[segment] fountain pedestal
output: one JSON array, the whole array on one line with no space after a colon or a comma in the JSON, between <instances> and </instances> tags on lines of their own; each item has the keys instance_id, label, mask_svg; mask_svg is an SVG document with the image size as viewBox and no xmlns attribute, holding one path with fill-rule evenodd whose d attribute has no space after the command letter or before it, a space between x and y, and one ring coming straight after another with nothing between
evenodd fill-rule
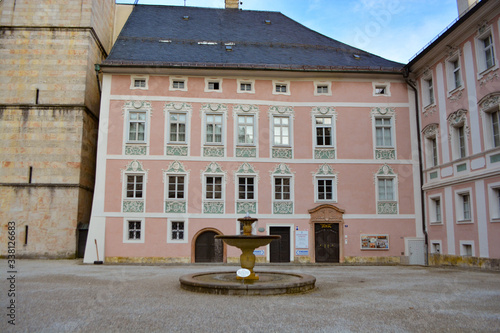
<instances>
[{"instance_id":1,"label":"fountain pedestal","mask_svg":"<svg viewBox=\"0 0 500 333\"><path fill-rule=\"evenodd\" d=\"M281 238L279 235L268 235L260 236L251 234L252 228L252 224L258 219L247 216L237 220L243 223L243 235L219 235L214 237L224 241L227 245L234 246L240 249L243 252L240 256L240 267L250 270L250 275L244 279L247 280L260 280L253 270L255 263L255 256L253 253L256 248L267 245L273 240ZM243 278L237 277L238 280Z\"/></svg>"}]
</instances>

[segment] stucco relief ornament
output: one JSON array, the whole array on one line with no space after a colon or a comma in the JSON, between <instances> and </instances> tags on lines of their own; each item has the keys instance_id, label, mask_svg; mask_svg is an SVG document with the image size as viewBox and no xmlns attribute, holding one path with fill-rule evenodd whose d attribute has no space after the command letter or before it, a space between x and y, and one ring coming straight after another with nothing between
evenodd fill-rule
<instances>
[{"instance_id":1,"label":"stucco relief ornament","mask_svg":"<svg viewBox=\"0 0 500 333\"><path fill-rule=\"evenodd\" d=\"M499 70L495 70L495 71L488 73L488 75L484 76L480 81L480 86L482 86L486 84L491 81L499 79L497 78L499 77L497 71Z\"/></svg>"},{"instance_id":2,"label":"stucco relief ornament","mask_svg":"<svg viewBox=\"0 0 500 333\"><path fill-rule=\"evenodd\" d=\"M480 110L483 112L485 112L490 109L494 107L497 107L498 109L500 102L500 94L496 94L498 95L492 95L490 96L482 102L480 104Z\"/></svg>"},{"instance_id":3,"label":"stucco relief ornament","mask_svg":"<svg viewBox=\"0 0 500 333\"><path fill-rule=\"evenodd\" d=\"M134 101L133 103L133 107L137 109L141 108L143 106L143 102L139 101Z\"/></svg>"},{"instance_id":4,"label":"stucco relief ornament","mask_svg":"<svg viewBox=\"0 0 500 333\"><path fill-rule=\"evenodd\" d=\"M450 115L448 118L449 124L452 126L456 126L465 123L466 119L467 110L463 109L461 109L451 114Z\"/></svg>"},{"instance_id":5,"label":"stucco relief ornament","mask_svg":"<svg viewBox=\"0 0 500 333\"><path fill-rule=\"evenodd\" d=\"M463 93L461 89L460 91L456 92L449 97L449 100L453 102L458 102L461 98L463 95Z\"/></svg>"},{"instance_id":6,"label":"stucco relief ornament","mask_svg":"<svg viewBox=\"0 0 500 333\"><path fill-rule=\"evenodd\" d=\"M430 116L436 112L437 110L437 108L434 104L434 106L426 108L423 111L424 117L426 117Z\"/></svg>"},{"instance_id":7,"label":"stucco relief ornament","mask_svg":"<svg viewBox=\"0 0 500 333\"><path fill-rule=\"evenodd\" d=\"M429 138L433 138L437 136L438 135L438 131L439 125L437 124L430 124L424 128L422 132L423 132L424 137Z\"/></svg>"},{"instance_id":8,"label":"stucco relief ornament","mask_svg":"<svg viewBox=\"0 0 500 333\"><path fill-rule=\"evenodd\" d=\"M143 172L145 171L142 165L138 160L133 160L135 161L130 162L127 166L125 170L126 171L131 172L129 171L136 172Z\"/></svg>"}]
</instances>

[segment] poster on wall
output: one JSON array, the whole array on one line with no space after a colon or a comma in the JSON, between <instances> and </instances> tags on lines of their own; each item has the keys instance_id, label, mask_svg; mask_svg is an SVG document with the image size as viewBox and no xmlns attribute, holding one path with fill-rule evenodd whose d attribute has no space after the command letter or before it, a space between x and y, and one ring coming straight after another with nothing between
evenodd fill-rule
<instances>
[{"instance_id":1,"label":"poster on wall","mask_svg":"<svg viewBox=\"0 0 500 333\"><path fill-rule=\"evenodd\" d=\"M296 231L296 238L295 242L296 244L296 248L303 249L308 249L309 245L308 244L308 231Z\"/></svg>"},{"instance_id":2,"label":"poster on wall","mask_svg":"<svg viewBox=\"0 0 500 333\"><path fill-rule=\"evenodd\" d=\"M361 235L361 249L364 250L388 250L389 248L389 236L387 235Z\"/></svg>"}]
</instances>

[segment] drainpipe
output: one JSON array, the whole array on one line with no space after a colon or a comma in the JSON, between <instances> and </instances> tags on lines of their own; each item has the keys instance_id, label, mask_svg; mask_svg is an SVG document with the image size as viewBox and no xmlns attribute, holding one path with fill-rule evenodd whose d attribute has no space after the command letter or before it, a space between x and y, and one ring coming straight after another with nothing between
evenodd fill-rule
<instances>
[{"instance_id":1,"label":"drainpipe","mask_svg":"<svg viewBox=\"0 0 500 333\"><path fill-rule=\"evenodd\" d=\"M425 248L424 252L425 258L425 265L428 266L428 234L426 229L425 198L424 193L422 189L424 184L423 161L422 149L421 136L420 138L421 132L419 115L418 92L416 86L410 81L409 76L410 69L406 67L404 69L404 77L406 82L408 86L412 88L415 93L416 120L416 122L418 137L417 144L418 142L419 165L420 179L421 210L422 222L422 227L424 235L425 243Z\"/></svg>"},{"instance_id":2,"label":"drainpipe","mask_svg":"<svg viewBox=\"0 0 500 333\"><path fill-rule=\"evenodd\" d=\"M101 90L99 76L100 66L99 64L95 64L95 68L97 84L100 96L101 96Z\"/></svg>"}]
</instances>

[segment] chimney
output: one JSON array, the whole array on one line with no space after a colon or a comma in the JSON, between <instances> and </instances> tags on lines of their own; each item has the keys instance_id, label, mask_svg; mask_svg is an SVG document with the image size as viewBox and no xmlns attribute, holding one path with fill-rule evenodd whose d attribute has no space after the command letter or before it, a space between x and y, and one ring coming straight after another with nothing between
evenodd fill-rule
<instances>
[{"instance_id":1,"label":"chimney","mask_svg":"<svg viewBox=\"0 0 500 333\"><path fill-rule=\"evenodd\" d=\"M239 9L239 4L240 0L225 0L225 9Z\"/></svg>"},{"instance_id":2,"label":"chimney","mask_svg":"<svg viewBox=\"0 0 500 333\"><path fill-rule=\"evenodd\" d=\"M458 12L459 17L460 17L466 13L469 9L470 8L477 4L478 1L476 0L457 0L457 4Z\"/></svg>"}]
</instances>

